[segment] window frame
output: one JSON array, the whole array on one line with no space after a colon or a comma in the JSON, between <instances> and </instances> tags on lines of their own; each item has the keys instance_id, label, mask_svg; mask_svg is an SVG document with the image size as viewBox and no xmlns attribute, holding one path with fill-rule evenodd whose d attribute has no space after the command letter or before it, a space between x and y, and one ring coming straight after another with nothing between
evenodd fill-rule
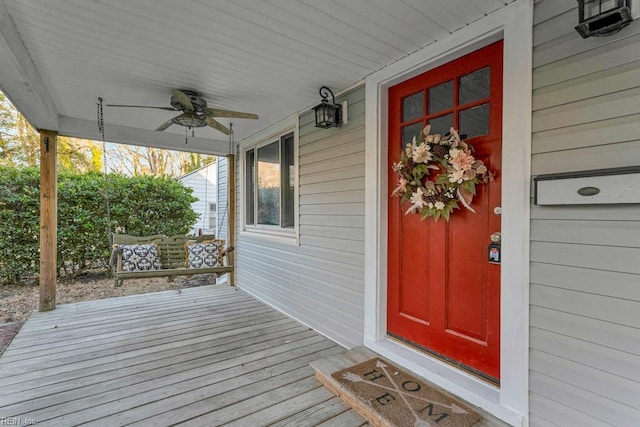
<instances>
[{"instance_id":1,"label":"window frame","mask_svg":"<svg viewBox=\"0 0 640 427\"><path fill-rule=\"evenodd\" d=\"M237 198L240 205L240 220L239 229L240 235L266 238L299 245L299 124L298 115L294 115L241 142L238 151L238 157L240 173ZM256 187L253 200L254 213L253 218L255 224L247 224L247 208L246 193L248 164L246 160L247 152L254 150L254 161L255 163L258 149L278 141L281 153L285 137L293 133L293 158L295 174L293 202L294 212L294 227L282 227L282 220L284 208L282 183L284 172L282 155L280 155L280 178L281 182L280 197L280 225L257 224L258 217L256 212L257 204L257 176L255 172L253 177Z\"/></svg>"}]
</instances>

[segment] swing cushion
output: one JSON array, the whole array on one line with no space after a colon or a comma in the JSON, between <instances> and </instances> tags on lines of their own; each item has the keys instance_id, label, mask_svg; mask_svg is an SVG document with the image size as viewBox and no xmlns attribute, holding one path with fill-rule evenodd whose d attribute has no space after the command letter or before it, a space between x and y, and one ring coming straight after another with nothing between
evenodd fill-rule
<instances>
[{"instance_id":1,"label":"swing cushion","mask_svg":"<svg viewBox=\"0 0 640 427\"><path fill-rule=\"evenodd\" d=\"M161 269L161 265L158 246L155 244L140 244L138 245L120 245L119 247L122 251L122 267L123 271L131 272L146 271L153 271Z\"/></svg>"},{"instance_id":2,"label":"swing cushion","mask_svg":"<svg viewBox=\"0 0 640 427\"><path fill-rule=\"evenodd\" d=\"M194 242L185 242L186 260L186 267L192 269L221 267L223 266L222 257L225 241L223 240L214 239L198 243Z\"/></svg>"}]
</instances>

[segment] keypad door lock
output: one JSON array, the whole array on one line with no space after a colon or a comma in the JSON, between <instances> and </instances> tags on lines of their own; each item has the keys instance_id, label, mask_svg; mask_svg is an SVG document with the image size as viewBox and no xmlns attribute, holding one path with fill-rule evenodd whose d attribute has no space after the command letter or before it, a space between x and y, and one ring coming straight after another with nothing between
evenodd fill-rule
<instances>
[{"instance_id":1,"label":"keypad door lock","mask_svg":"<svg viewBox=\"0 0 640 427\"><path fill-rule=\"evenodd\" d=\"M488 245L488 262L492 264L501 264L501 232L493 232L490 238L492 243Z\"/></svg>"}]
</instances>

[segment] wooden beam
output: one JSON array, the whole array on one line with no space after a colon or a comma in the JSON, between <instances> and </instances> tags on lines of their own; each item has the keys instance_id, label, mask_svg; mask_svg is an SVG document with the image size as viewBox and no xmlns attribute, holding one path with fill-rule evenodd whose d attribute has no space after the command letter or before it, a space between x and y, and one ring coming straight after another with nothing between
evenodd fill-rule
<instances>
[{"instance_id":1,"label":"wooden beam","mask_svg":"<svg viewBox=\"0 0 640 427\"><path fill-rule=\"evenodd\" d=\"M58 122L59 114L54 103L42 78L23 42L18 32L4 0L0 0L0 59L0 86L3 92L17 109L22 113L32 126L38 129L47 129L58 130Z\"/></svg>"},{"instance_id":2,"label":"wooden beam","mask_svg":"<svg viewBox=\"0 0 640 427\"><path fill-rule=\"evenodd\" d=\"M229 154L227 157L228 183L228 202L229 206L228 217L228 237L229 245L235 248L236 246L236 196L235 185L236 181L235 170L235 155ZM236 271L235 260L235 255L236 251L231 252L231 261L234 266L234 270L229 274L229 283L231 286L235 286Z\"/></svg>"},{"instance_id":3,"label":"wooden beam","mask_svg":"<svg viewBox=\"0 0 640 427\"><path fill-rule=\"evenodd\" d=\"M187 145L185 142L184 127L181 134L165 132L106 123L105 128L107 141L116 143L157 148L192 152L213 155L224 156L228 155L228 140L220 140L189 136ZM72 118L61 116L60 121L59 135L64 136L94 140L102 140L95 121ZM202 131L203 134L224 135L212 129Z\"/></svg>"},{"instance_id":4,"label":"wooden beam","mask_svg":"<svg viewBox=\"0 0 640 427\"><path fill-rule=\"evenodd\" d=\"M56 303L57 243L57 133L54 131L40 130L40 170L41 174L40 181L40 273L39 277L40 293L39 311L49 311L55 309Z\"/></svg>"}]
</instances>

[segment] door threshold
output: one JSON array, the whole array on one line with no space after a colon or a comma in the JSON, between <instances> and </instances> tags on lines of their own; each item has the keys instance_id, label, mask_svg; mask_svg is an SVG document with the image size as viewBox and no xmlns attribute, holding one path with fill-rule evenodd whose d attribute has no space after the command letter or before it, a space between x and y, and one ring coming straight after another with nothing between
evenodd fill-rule
<instances>
[{"instance_id":1,"label":"door threshold","mask_svg":"<svg viewBox=\"0 0 640 427\"><path fill-rule=\"evenodd\" d=\"M365 339L364 346L400 366L409 370L451 393L472 404L512 426L522 426L525 418L524 414L520 414L501 404L500 388L468 372L462 370L431 355L397 340L386 337L377 341Z\"/></svg>"},{"instance_id":2,"label":"door threshold","mask_svg":"<svg viewBox=\"0 0 640 427\"><path fill-rule=\"evenodd\" d=\"M387 337L390 340L396 342L400 345L404 345L414 349L419 352L423 353L427 356L432 357L457 369L464 371L489 384L498 387L500 386L500 379L492 377L482 372L454 360L444 355L440 354L420 345L389 333Z\"/></svg>"}]
</instances>

